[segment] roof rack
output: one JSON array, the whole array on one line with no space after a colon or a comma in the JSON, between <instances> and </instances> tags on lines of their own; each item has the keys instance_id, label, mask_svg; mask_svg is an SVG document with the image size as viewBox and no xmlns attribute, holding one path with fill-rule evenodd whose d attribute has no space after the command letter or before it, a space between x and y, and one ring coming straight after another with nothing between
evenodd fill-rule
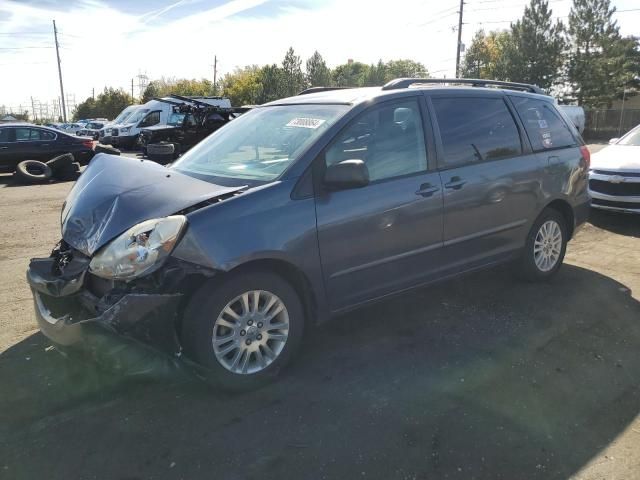
<instances>
[{"instance_id":1,"label":"roof rack","mask_svg":"<svg viewBox=\"0 0 640 480\"><path fill-rule=\"evenodd\" d=\"M336 90L340 90L352 88L353 87L312 87L304 90L298 93L298 95L303 95L320 92Z\"/></svg>"},{"instance_id":2,"label":"roof rack","mask_svg":"<svg viewBox=\"0 0 640 480\"><path fill-rule=\"evenodd\" d=\"M548 95L541 88L536 85L512 82L482 79L452 78L451 79L417 78L399 78L390 81L381 88L384 90L390 90L407 88L414 84L457 84L470 85L476 87L482 87L493 86L501 88L516 90L545 95Z\"/></svg>"}]
</instances>

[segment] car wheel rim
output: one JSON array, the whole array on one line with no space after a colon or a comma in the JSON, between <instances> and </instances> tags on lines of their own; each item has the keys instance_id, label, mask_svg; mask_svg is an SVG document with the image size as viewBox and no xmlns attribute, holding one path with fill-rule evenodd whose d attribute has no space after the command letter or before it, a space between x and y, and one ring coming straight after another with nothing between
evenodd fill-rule
<instances>
[{"instance_id":1,"label":"car wheel rim","mask_svg":"<svg viewBox=\"0 0 640 480\"><path fill-rule=\"evenodd\" d=\"M218 316L214 325L212 341L214 353L217 360L225 369L237 374L253 374L263 370L276 360L286 345L289 329L289 317L287 309L283 301L276 295L270 292L262 290L252 290L244 293L230 301L222 310Z\"/></svg>"},{"instance_id":2,"label":"car wheel rim","mask_svg":"<svg viewBox=\"0 0 640 480\"><path fill-rule=\"evenodd\" d=\"M547 272L553 269L559 260L562 247L562 231L559 224L556 221L548 220L541 225L536 235L534 243L534 257L535 263L538 269L543 272Z\"/></svg>"}]
</instances>

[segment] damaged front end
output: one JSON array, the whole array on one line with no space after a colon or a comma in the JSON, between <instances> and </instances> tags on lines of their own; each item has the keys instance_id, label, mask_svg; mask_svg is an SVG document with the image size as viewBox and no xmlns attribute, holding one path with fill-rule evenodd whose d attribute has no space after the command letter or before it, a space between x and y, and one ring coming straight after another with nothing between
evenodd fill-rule
<instances>
[{"instance_id":1,"label":"damaged front end","mask_svg":"<svg viewBox=\"0 0 640 480\"><path fill-rule=\"evenodd\" d=\"M154 347L173 356L181 356L181 347L178 337L180 317L186 298L203 280L215 274L215 270L198 258L179 258L172 255L175 248L187 236L189 211L212 205L237 193L242 188L214 185L149 162L101 154L96 156L75 185L66 200L61 217L62 240L47 258L32 259L27 272L27 280L33 293L37 321L42 332L56 344L62 346L87 345L98 331L100 337L106 332L124 336Z\"/></svg>"},{"instance_id":2,"label":"damaged front end","mask_svg":"<svg viewBox=\"0 0 640 480\"><path fill-rule=\"evenodd\" d=\"M27 274L27 280L33 292L36 318L41 331L56 344L63 346L77 346L86 342L97 326L112 333L129 337L174 356L182 354L177 334L178 314L184 292L180 291L189 269L177 261L171 261L142 281L126 282L110 281L95 276L88 270L90 259L68 245L63 241L52 253L50 257L32 259Z\"/></svg>"}]
</instances>

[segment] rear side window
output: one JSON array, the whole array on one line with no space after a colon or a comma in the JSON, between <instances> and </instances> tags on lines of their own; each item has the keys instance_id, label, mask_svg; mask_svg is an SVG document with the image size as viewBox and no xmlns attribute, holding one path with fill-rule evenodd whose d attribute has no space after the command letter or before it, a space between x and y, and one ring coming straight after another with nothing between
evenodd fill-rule
<instances>
[{"instance_id":1,"label":"rear side window","mask_svg":"<svg viewBox=\"0 0 640 480\"><path fill-rule=\"evenodd\" d=\"M551 103L534 99L519 97L511 97L518 113L523 123L528 136L535 151L572 146L576 146L576 141L564 121Z\"/></svg>"},{"instance_id":2,"label":"rear side window","mask_svg":"<svg viewBox=\"0 0 640 480\"><path fill-rule=\"evenodd\" d=\"M9 142L9 129L5 128L6 129L0 129L0 142Z\"/></svg>"},{"instance_id":3,"label":"rear side window","mask_svg":"<svg viewBox=\"0 0 640 480\"><path fill-rule=\"evenodd\" d=\"M29 141L30 139L31 129L27 128L16 128L15 131L15 137L16 141Z\"/></svg>"},{"instance_id":4,"label":"rear side window","mask_svg":"<svg viewBox=\"0 0 640 480\"><path fill-rule=\"evenodd\" d=\"M53 140L56 136L52 133L47 131L41 130L32 129L31 131L30 140Z\"/></svg>"},{"instance_id":5,"label":"rear side window","mask_svg":"<svg viewBox=\"0 0 640 480\"><path fill-rule=\"evenodd\" d=\"M442 167L450 167L500 159L520 155L522 150L518 129L511 114L502 98L479 98L459 97L455 98L432 98L444 152L444 161L440 163Z\"/></svg>"}]
</instances>

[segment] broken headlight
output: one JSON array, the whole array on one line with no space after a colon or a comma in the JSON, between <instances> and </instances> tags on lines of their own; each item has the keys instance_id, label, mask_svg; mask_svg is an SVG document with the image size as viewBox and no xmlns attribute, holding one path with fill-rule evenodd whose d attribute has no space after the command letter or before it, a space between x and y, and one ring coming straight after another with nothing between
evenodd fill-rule
<instances>
[{"instance_id":1,"label":"broken headlight","mask_svg":"<svg viewBox=\"0 0 640 480\"><path fill-rule=\"evenodd\" d=\"M102 278L127 281L150 273L159 267L174 248L187 221L185 216L177 215L164 218L148 220L133 227L106 245L92 258L89 268L92 273Z\"/></svg>"}]
</instances>

